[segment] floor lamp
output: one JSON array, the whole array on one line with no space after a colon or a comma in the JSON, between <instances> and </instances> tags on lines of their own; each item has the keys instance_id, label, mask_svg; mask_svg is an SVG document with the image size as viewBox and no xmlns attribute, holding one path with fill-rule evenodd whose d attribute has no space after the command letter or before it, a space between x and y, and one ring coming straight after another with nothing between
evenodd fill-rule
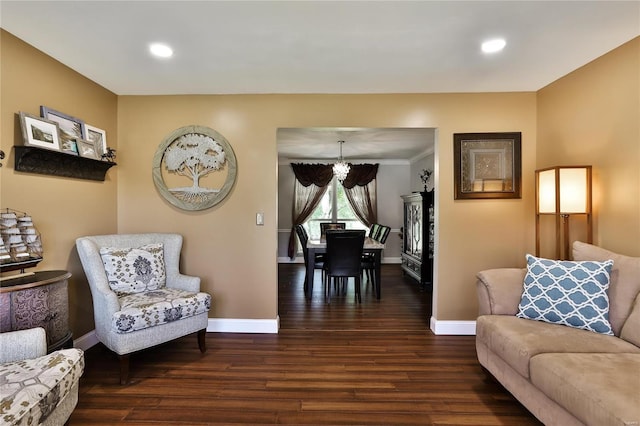
<instances>
[{"instance_id":1,"label":"floor lamp","mask_svg":"<svg viewBox=\"0 0 640 426\"><path fill-rule=\"evenodd\" d=\"M540 256L540 215L555 215L555 255L558 260L569 260L569 218L573 215L585 215L587 226L587 242L592 244L592 205L591 194L592 186L591 166L559 166L536 170L536 256Z\"/></svg>"}]
</instances>

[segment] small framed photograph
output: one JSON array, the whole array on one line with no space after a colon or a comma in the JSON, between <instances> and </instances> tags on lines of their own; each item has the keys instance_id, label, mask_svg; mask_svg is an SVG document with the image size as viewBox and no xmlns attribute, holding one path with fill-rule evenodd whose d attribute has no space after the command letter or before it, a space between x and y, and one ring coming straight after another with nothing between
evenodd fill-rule
<instances>
[{"instance_id":1,"label":"small framed photograph","mask_svg":"<svg viewBox=\"0 0 640 426\"><path fill-rule=\"evenodd\" d=\"M85 130L84 139L95 143L95 147L100 158L107 152L106 131L87 124L85 124Z\"/></svg>"},{"instance_id":2,"label":"small framed photograph","mask_svg":"<svg viewBox=\"0 0 640 426\"><path fill-rule=\"evenodd\" d=\"M521 132L506 132L504 133L454 133L454 173L455 199L498 199L521 198Z\"/></svg>"},{"instance_id":3,"label":"small framed photograph","mask_svg":"<svg viewBox=\"0 0 640 426\"><path fill-rule=\"evenodd\" d=\"M96 147L94 142L81 139L77 139L77 146L78 152L81 157L99 160L100 158L97 152Z\"/></svg>"},{"instance_id":4,"label":"small framed photograph","mask_svg":"<svg viewBox=\"0 0 640 426\"><path fill-rule=\"evenodd\" d=\"M84 121L44 106L40 107L41 116L46 119L58 123L60 131L60 140L62 145L69 149L71 144L69 142L73 141L76 142L79 140L84 138Z\"/></svg>"},{"instance_id":5,"label":"small framed photograph","mask_svg":"<svg viewBox=\"0 0 640 426\"><path fill-rule=\"evenodd\" d=\"M68 141L62 146L61 147L61 151L65 152L66 153L78 156L79 154L78 150L77 141Z\"/></svg>"},{"instance_id":6,"label":"small framed photograph","mask_svg":"<svg viewBox=\"0 0 640 426\"><path fill-rule=\"evenodd\" d=\"M44 119L24 112L19 113L22 131L24 145L59 151L60 149L60 145L59 128L56 122Z\"/></svg>"}]
</instances>

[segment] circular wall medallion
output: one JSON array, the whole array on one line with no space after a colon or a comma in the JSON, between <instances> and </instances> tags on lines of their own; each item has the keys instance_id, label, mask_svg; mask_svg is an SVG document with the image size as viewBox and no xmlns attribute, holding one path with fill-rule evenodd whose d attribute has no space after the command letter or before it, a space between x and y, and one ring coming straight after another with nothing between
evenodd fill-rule
<instances>
[{"instance_id":1,"label":"circular wall medallion","mask_svg":"<svg viewBox=\"0 0 640 426\"><path fill-rule=\"evenodd\" d=\"M154 155L152 173L155 186L163 197L173 205L184 210L203 210L211 207L222 201L230 192L235 182L237 171L236 157L231 146L223 136L214 130L203 126L192 125L177 129L167 136L159 146Z\"/></svg>"}]
</instances>

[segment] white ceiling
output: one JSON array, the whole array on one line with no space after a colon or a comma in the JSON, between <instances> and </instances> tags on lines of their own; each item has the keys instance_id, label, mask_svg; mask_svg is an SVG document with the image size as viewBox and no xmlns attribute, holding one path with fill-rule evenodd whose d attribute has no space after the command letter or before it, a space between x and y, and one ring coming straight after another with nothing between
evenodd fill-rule
<instances>
[{"instance_id":1,"label":"white ceiling","mask_svg":"<svg viewBox=\"0 0 640 426\"><path fill-rule=\"evenodd\" d=\"M228 1L0 1L0 26L118 95L286 93L423 93L535 91L635 37L640 35L640 1ZM499 36L508 40L504 52L489 56L480 53L480 43L485 39ZM164 41L175 49L174 58L162 60L150 57L147 52L148 43ZM334 156L341 134L327 134L335 146L326 156ZM345 154L358 145L345 136ZM401 152L402 143L396 138L386 144ZM388 155L380 150L372 150L366 158ZM304 155L306 147L290 155ZM375 136L382 129L371 129ZM348 134L357 139L357 131ZM307 131L299 137L308 138Z\"/></svg>"},{"instance_id":2,"label":"white ceiling","mask_svg":"<svg viewBox=\"0 0 640 426\"><path fill-rule=\"evenodd\" d=\"M0 26L117 94L358 93L408 93L534 91L640 34L640 3L635 1L203 1L13 1L1 0ZM480 44L485 38L503 36L509 44L501 54L487 57L480 52ZM147 45L155 40L173 45L175 56L169 60L156 60L147 54Z\"/></svg>"},{"instance_id":3,"label":"white ceiling","mask_svg":"<svg viewBox=\"0 0 640 426\"><path fill-rule=\"evenodd\" d=\"M333 161L339 157L340 149L339 140L345 141L342 147L344 160L372 161L389 163L395 161L415 161L433 152L435 137L435 130L430 128L280 128L277 133L278 153L281 162L288 160L328 160Z\"/></svg>"}]
</instances>

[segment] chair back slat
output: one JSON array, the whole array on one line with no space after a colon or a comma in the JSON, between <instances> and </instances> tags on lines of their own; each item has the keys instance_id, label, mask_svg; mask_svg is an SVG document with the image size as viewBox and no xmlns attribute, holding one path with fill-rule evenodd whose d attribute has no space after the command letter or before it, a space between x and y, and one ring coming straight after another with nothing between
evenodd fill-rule
<instances>
[{"instance_id":1,"label":"chair back slat","mask_svg":"<svg viewBox=\"0 0 640 426\"><path fill-rule=\"evenodd\" d=\"M378 240L378 237L381 229L381 225L377 223L375 223L371 225L368 236L373 239Z\"/></svg>"},{"instance_id":2,"label":"chair back slat","mask_svg":"<svg viewBox=\"0 0 640 426\"><path fill-rule=\"evenodd\" d=\"M385 243L388 236L391 228L387 226L381 225L380 227L380 231L376 240L383 244Z\"/></svg>"}]
</instances>

